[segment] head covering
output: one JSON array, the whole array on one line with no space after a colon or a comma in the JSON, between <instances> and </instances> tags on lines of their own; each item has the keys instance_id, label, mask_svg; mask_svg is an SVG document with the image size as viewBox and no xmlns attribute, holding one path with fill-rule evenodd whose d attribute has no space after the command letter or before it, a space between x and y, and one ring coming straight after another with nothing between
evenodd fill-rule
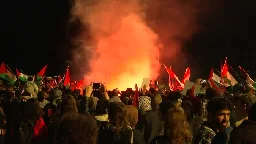
<instances>
[{"instance_id":1,"label":"head covering","mask_svg":"<svg viewBox=\"0 0 256 144\"><path fill-rule=\"evenodd\" d=\"M117 96L112 96L109 101L110 102L121 102L120 98Z\"/></svg>"},{"instance_id":2,"label":"head covering","mask_svg":"<svg viewBox=\"0 0 256 144\"><path fill-rule=\"evenodd\" d=\"M61 90L55 89L53 91L53 97L54 101L53 99L53 105L57 106L57 100L61 100L62 98L62 94Z\"/></svg>"},{"instance_id":3,"label":"head covering","mask_svg":"<svg viewBox=\"0 0 256 144\"><path fill-rule=\"evenodd\" d=\"M139 99L139 109L145 112L146 111L151 110L151 98L147 96L140 96Z\"/></svg>"},{"instance_id":4,"label":"head covering","mask_svg":"<svg viewBox=\"0 0 256 144\"><path fill-rule=\"evenodd\" d=\"M23 100L27 100L31 98L33 98L32 94L26 91L24 91L21 95L21 99Z\"/></svg>"},{"instance_id":5,"label":"head covering","mask_svg":"<svg viewBox=\"0 0 256 144\"><path fill-rule=\"evenodd\" d=\"M53 89L53 94L54 98L61 97L62 95L62 94L61 90L57 89L55 89L54 91Z\"/></svg>"},{"instance_id":6,"label":"head covering","mask_svg":"<svg viewBox=\"0 0 256 144\"><path fill-rule=\"evenodd\" d=\"M126 105L127 112L129 123L130 121L130 126L132 127L136 127L135 126L138 120L138 111L134 106L130 105Z\"/></svg>"}]
</instances>

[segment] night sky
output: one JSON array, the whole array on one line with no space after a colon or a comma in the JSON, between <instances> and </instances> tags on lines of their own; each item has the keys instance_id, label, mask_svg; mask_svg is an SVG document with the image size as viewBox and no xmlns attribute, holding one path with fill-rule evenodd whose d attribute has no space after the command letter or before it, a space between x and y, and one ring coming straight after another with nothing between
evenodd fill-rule
<instances>
[{"instance_id":1,"label":"night sky","mask_svg":"<svg viewBox=\"0 0 256 144\"><path fill-rule=\"evenodd\" d=\"M66 65L66 61L71 59L70 52L72 48L70 45L67 30L71 4L66 0L40 0L36 1L32 0L20 1L17 0L13 1L2 1L0 29L1 38L0 42L1 46L0 61L4 61L14 70L18 68L29 74L37 74L44 65L49 64L48 75L56 75L64 73ZM198 18L200 30L184 43L182 47L183 51L187 52L188 58L191 69L199 69L202 76L207 78L211 67L219 68L222 61L227 57L230 64L235 68L239 65L250 71L250 74L256 73L256 69L254 63L256 48L256 24L255 20L256 16L256 8L255 10L256 0L250 0L244 1L238 0L206 0L211 4L212 10L203 18Z\"/></svg>"}]
</instances>

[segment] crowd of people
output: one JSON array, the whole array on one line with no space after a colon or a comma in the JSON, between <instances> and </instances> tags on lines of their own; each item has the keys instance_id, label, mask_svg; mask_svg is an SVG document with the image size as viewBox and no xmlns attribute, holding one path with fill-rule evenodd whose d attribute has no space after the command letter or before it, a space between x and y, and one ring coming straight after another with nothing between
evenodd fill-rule
<instances>
[{"instance_id":1,"label":"crowd of people","mask_svg":"<svg viewBox=\"0 0 256 144\"><path fill-rule=\"evenodd\" d=\"M27 82L21 85L15 86L0 81L1 106L0 109L0 143L5 144L230 144L256 144L256 101L255 90L244 85L238 84L233 87L232 91L220 93L207 84L203 86L204 91L199 94L195 95L194 90L195 86L188 90L185 95L178 91L172 91L165 88L163 92L159 87L154 87L138 89L136 86L134 90L127 89L127 91L121 93L116 89L109 91L106 85L101 84L98 88L91 84L85 87L83 94L78 89L72 90L60 84L50 88L45 85L37 85L34 81L34 77L29 77Z\"/></svg>"}]
</instances>

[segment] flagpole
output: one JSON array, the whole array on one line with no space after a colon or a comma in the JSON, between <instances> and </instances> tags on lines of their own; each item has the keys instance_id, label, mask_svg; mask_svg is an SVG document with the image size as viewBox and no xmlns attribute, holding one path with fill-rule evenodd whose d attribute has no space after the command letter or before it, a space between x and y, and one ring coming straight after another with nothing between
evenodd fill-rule
<instances>
[{"instance_id":1,"label":"flagpole","mask_svg":"<svg viewBox=\"0 0 256 144\"><path fill-rule=\"evenodd\" d=\"M218 71L218 69L213 69L216 71L219 73L220 73L220 77L221 79L220 84L224 85L224 81L223 83L224 79L223 81L222 70L222 62L221 64L221 71Z\"/></svg>"},{"instance_id":2,"label":"flagpole","mask_svg":"<svg viewBox=\"0 0 256 144\"><path fill-rule=\"evenodd\" d=\"M70 66L68 65L64 74L62 81L63 83L65 80L65 79L67 71L68 70Z\"/></svg>"},{"instance_id":3,"label":"flagpole","mask_svg":"<svg viewBox=\"0 0 256 144\"><path fill-rule=\"evenodd\" d=\"M236 76L239 80L240 81L242 81L236 72L233 68L232 66L229 66L232 70Z\"/></svg>"},{"instance_id":4,"label":"flagpole","mask_svg":"<svg viewBox=\"0 0 256 144\"><path fill-rule=\"evenodd\" d=\"M243 74L244 75L247 77L249 76L248 73L243 69L245 68L243 68L240 66L239 65L240 70ZM242 82L243 82L243 84L247 85L247 80L244 79Z\"/></svg>"},{"instance_id":5,"label":"flagpole","mask_svg":"<svg viewBox=\"0 0 256 144\"><path fill-rule=\"evenodd\" d=\"M221 65L220 69L221 67L220 71L221 79L222 77L222 66L223 68L222 61L220 67Z\"/></svg>"},{"instance_id":6,"label":"flagpole","mask_svg":"<svg viewBox=\"0 0 256 144\"><path fill-rule=\"evenodd\" d=\"M12 69L7 65L9 64L5 64L6 66L12 74L13 74L13 73Z\"/></svg>"},{"instance_id":7,"label":"flagpole","mask_svg":"<svg viewBox=\"0 0 256 144\"><path fill-rule=\"evenodd\" d=\"M66 74L67 71L70 66L70 64L69 60L67 60L65 61L66 67L66 69L62 79L65 80Z\"/></svg>"}]
</instances>

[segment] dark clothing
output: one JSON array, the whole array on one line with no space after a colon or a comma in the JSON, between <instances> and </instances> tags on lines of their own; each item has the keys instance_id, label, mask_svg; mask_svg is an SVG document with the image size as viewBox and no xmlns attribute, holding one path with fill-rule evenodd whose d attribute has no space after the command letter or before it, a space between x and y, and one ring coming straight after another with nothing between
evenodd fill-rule
<instances>
[{"instance_id":1,"label":"dark clothing","mask_svg":"<svg viewBox=\"0 0 256 144\"><path fill-rule=\"evenodd\" d=\"M35 122L31 120L25 119L17 119L16 123L14 123L13 127L8 129L7 128L6 134L4 138L4 143L9 144L31 144L31 141L34 135L34 128Z\"/></svg>"},{"instance_id":2,"label":"dark clothing","mask_svg":"<svg viewBox=\"0 0 256 144\"><path fill-rule=\"evenodd\" d=\"M137 129L133 129L133 144L146 144L142 133L138 130Z\"/></svg>"},{"instance_id":3,"label":"dark clothing","mask_svg":"<svg viewBox=\"0 0 256 144\"><path fill-rule=\"evenodd\" d=\"M161 136L158 136L152 140L150 144L170 144L169 141L169 140L168 136L163 135L159 135ZM189 143L185 142L181 144L189 144L190 142Z\"/></svg>"},{"instance_id":4,"label":"dark clothing","mask_svg":"<svg viewBox=\"0 0 256 144\"><path fill-rule=\"evenodd\" d=\"M228 138L232 130L232 127L228 127L225 132L216 132L214 128L213 128L206 122L205 122L200 126L199 130L196 133L193 138L193 144L226 144L228 142Z\"/></svg>"},{"instance_id":5,"label":"dark clothing","mask_svg":"<svg viewBox=\"0 0 256 144\"><path fill-rule=\"evenodd\" d=\"M256 144L256 123L255 121L245 120L242 124L233 130L230 137L231 144Z\"/></svg>"},{"instance_id":6,"label":"dark clothing","mask_svg":"<svg viewBox=\"0 0 256 144\"><path fill-rule=\"evenodd\" d=\"M4 113L0 113L0 144L3 144L3 141L4 133L3 133L5 128L5 124L4 120L5 122L5 118L3 114Z\"/></svg>"},{"instance_id":7,"label":"dark clothing","mask_svg":"<svg viewBox=\"0 0 256 144\"><path fill-rule=\"evenodd\" d=\"M230 125L233 127L235 127L235 123L237 120L236 115L236 111L235 110L231 110L230 113Z\"/></svg>"},{"instance_id":8,"label":"dark clothing","mask_svg":"<svg viewBox=\"0 0 256 144\"><path fill-rule=\"evenodd\" d=\"M128 127L118 133L115 132L115 127L108 122L100 122L99 125L99 131L98 140L98 144L131 144L132 134L132 129L131 129L127 126Z\"/></svg>"},{"instance_id":9,"label":"dark clothing","mask_svg":"<svg viewBox=\"0 0 256 144\"><path fill-rule=\"evenodd\" d=\"M140 133L142 132L136 129L133 129L133 144L146 144L142 133ZM100 128L104 127L103 126L103 125L107 126L108 124L108 122L104 121L100 121L96 120L97 123ZM131 139L130 140L131 142Z\"/></svg>"},{"instance_id":10,"label":"dark clothing","mask_svg":"<svg viewBox=\"0 0 256 144\"><path fill-rule=\"evenodd\" d=\"M216 135L213 139L211 144L228 144L229 142L229 138L230 134L233 129L232 127L228 127L224 132L220 132L216 133Z\"/></svg>"},{"instance_id":11,"label":"dark clothing","mask_svg":"<svg viewBox=\"0 0 256 144\"><path fill-rule=\"evenodd\" d=\"M21 106L18 100L17 99L13 99L12 103L11 100L8 105L8 110L7 108L8 113L7 114L9 115L6 115L6 124L5 128L7 131L11 129L12 129L14 124L17 123L17 119L21 118L20 117L20 114ZM6 135L8 135L7 133ZM10 138L12 138L11 136Z\"/></svg>"},{"instance_id":12,"label":"dark clothing","mask_svg":"<svg viewBox=\"0 0 256 144\"><path fill-rule=\"evenodd\" d=\"M48 128L48 144L54 143L53 142L53 138L55 134L55 130L57 126L57 124L60 118L60 114L59 113L61 112L58 112L56 107L53 103L49 103L45 105L44 109L43 109L45 113L44 120Z\"/></svg>"},{"instance_id":13,"label":"dark clothing","mask_svg":"<svg viewBox=\"0 0 256 144\"><path fill-rule=\"evenodd\" d=\"M147 111L145 115L144 116L143 122L141 123L143 123L143 127L142 131L144 135L144 138L147 144L150 144L153 139L158 135L159 135L162 129L162 123L159 115L159 111L157 110L150 110L152 111Z\"/></svg>"},{"instance_id":14,"label":"dark clothing","mask_svg":"<svg viewBox=\"0 0 256 144\"><path fill-rule=\"evenodd\" d=\"M54 103L49 103L47 104L46 104L43 110L45 114L44 116L44 120L47 124L50 120L51 122L52 115L56 113L56 106L52 104Z\"/></svg>"},{"instance_id":15,"label":"dark clothing","mask_svg":"<svg viewBox=\"0 0 256 144\"><path fill-rule=\"evenodd\" d=\"M141 110L140 110L138 114L138 120L136 125L136 129L141 130L139 131L143 132L144 122L146 112Z\"/></svg>"},{"instance_id":16,"label":"dark clothing","mask_svg":"<svg viewBox=\"0 0 256 144\"><path fill-rule=\"evenodd\" d=\"M169 144L169 142L168 137L164 135L161 135L156 137L149 143L152 144Z\"/></svg>"}]
</instances>

